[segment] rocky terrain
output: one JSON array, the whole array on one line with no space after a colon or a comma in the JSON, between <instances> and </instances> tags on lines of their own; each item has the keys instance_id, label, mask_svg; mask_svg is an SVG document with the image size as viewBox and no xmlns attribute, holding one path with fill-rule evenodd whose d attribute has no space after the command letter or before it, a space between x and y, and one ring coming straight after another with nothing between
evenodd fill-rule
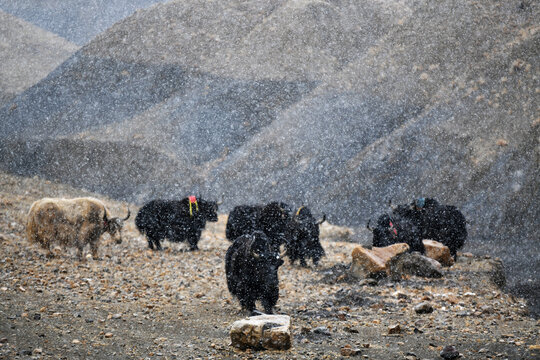
<instances>
[{"instance_id":1,"label":"rocky terrain","mask_svg":"<svg viewBox=\"0 0 540 360\"><path fill-rule=\"evenodd\" d=\"M161 252L150 251L130 219L124 229L122 245L114 244L104 235L99 251L101 260L76 261L74 248L66 252L57 247L53 259L48 259L40 248L27 242L24 233L25 217L31 202L45 196L79 196L91 193L37 178L22 178L0 172L0 358L5 359L134 359L338 359L354 353L361 359L438 359L440 351L447 345L454 345L464 359L531 359L540 357L540 323L529 316L525 301L498 288L493 282L488 253L481 257L462 253L457 264L445 269L442 279L408 278L397 283L387 279L364 281L353 279L347 270L355 243L343 241L350 238L351 230L326 224L322 229L322 242L327 254L319 266L303 268L286 263L280 269L280 296L277 313L291 315L294 346L288 351L240 351L229 346L229 328L233 322L244 317L237 302L227 291L224 270L224 254L229 244L224 237L226 215L221 215L218 223L211 224L203 234L199 251L187 252L184 244L165 243L166 249ZM125 214L127 207L136 212L136 205L116 201L93 194L105 200L113 214ZM425 301L432 307L432 312L418 314L414 308Z\"/></svg>"},{"instance_id":2,"label":"rocky terrain","mask_svg":"<svg viewBox=\"0 0 540 360\"><path fill-rule=\"evenodd\" d=\"M468 219L471 248L480 253L489 251L505 260L511 285L540 299L540 256L536 250L540 236L539 197L540 125L538 107L539 93L540 6L537 1L518 0L486 2L451 0L426 3L409 0L371 1L289 1L277 0L208 2L196 0L173 0L136 12L103 31L35 85L13 98L0 109L0 169L27 177L36 175L141 205L150 198L182 196L193 193L224 200L224 212L236 205L281 199L292 204L308 204L339 225L361 227L387 209L388 199L401 204L417 196L428 196L459 207ZM22 37L4 51L32 42Z\"/></svg>"}]
</instances>

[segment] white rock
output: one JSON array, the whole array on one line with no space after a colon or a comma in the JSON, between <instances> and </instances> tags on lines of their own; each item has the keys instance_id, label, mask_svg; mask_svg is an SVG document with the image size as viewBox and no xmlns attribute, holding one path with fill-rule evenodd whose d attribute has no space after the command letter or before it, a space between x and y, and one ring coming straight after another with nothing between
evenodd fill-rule
<instances>
[{"instance_id":1,"label":"white rock","mask_svg":"<svg viewBox=\"0 0 540 360\"><path fill-rule=\"evenodd\" d=\"M286 315L260 315L237 321L233 323L230 331L231 345L241 349L253 348L254 349L262 349L285 350L291 348L292 338L290 328L290 317Z\"/></svg>"}]
</instances>

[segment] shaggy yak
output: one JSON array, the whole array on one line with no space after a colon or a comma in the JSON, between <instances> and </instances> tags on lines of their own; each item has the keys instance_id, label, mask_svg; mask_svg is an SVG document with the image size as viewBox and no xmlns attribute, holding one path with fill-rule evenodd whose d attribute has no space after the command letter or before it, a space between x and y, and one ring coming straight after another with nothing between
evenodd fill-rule
<instances>
[{"instance_id":1,"label":"shaggy yak","mask_svg":"<svg viewBox=\"0 0 540 360\"><path fill-rule=\"evenodd\" d=\"M147 237L149 249L154 249L161 250L161 240L166 239L172 242L180 242L187 241L191 250L197 250L202 231L205 227L207 221L214 222L218 222L218 203L213 201L207 201L202 199L198 199L194 196L190 196L180 200L153 200L145 204L139 211L135 219L135 223L140 233Z\"/></svg>"},{"instance_id":2,"label":"shaggy yak","mask_svg":"<svg viewBox=\"0 0 540 360\"><path fill-rule=\"evenodd\" d=\"M280 202L272 202L264 206L260 205L250 206L252 205L242 205L236 207L230 212L226 227L226 236L228 240L233 241L240 236L253 233L255 231L262 231L267 236L275 251L279 252L280 245L288 242L290 238L290 228L289 224L292 210L287 204Z\"/></svg>"},{"instance_id":3,"label":"shaggy yak","mask_svg":"<svg viewBox=\"0 0 540 360\"><path fill-rule=\"evenodd\" d=\"M124 223L130 216L129 208L126 218L122 219L115 217L111 218L108 214L109 212L104 203L94 198L86 197L73 199L53 198L44 198L33 203L28 213L26 230L28 240L33 243L39 243L44 248L48 250L48 256L52 256L50 245L57 242L65 247L69 246L76 247L78 251L78 258L82 260L83 248L89 243L93 258L97 260L98 243L102 234L107 232L118 244L122 242L121 231Z\"/></svg>"},{"instance_id":4,"label":"shaggy yak","mask_svg":"<svg viewBox=\"0 0 540 360\"><path fill-rule=\"evenodd\" d=\"M255 301L260 300L266 313L271 314L273 309L279 298L279 291L278 268L284 263L280 256L271 245L267 236L262 231L254 231L252 234L239 236L228 249L226 254L225 265L227 284L229 290L231 294L239 299L242 308L253 314L256 310Z\"/></svg>"},{"instance_id":5,"label":"shaggy yak","mask_svg":"<svg viewBox=\"0 0 540 360\"><path fill-rule=\"evenodd\" d=\"M463 247L467 236L466 220L463 214L454 206L440 204L437 200L430 198L417 198L412 203L393 207L391 215L386 214L380 215L376 228L370 229L368 221L368 227L373 233L373 246L385 246L400 242L408 243L411 247L411 251L415 251L424 252L423 239L429 239L437 241L448 247L454 259L457 257L457 250Z\"/></svg>"},{"instance_id":6,"label":"shaggy yak","mask_svg":"<svg viewBox=\"0 0 540 360\"><path fill-rule=\"evenodd\" d=\"M320 242L319 235L320 234L319 227L325 220L326 218L325 214L320 221L316 221L308 207L302 206L297 211L290 221L291 235L289 242L286 245L286 253L292 264L298 259L300 262L301 266L307 266L306 258L311 258L315 266L325 253L325 252Z\"/></svg>"}]
</instances>

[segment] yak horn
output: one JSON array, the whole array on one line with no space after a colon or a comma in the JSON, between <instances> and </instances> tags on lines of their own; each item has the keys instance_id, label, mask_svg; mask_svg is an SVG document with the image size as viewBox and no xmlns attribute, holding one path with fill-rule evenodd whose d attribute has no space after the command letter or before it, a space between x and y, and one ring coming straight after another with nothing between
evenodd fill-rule
<instances>
[{"instance_id":1,"label":"yak horn","mask_svg":"<svg viewBox=\"0 0 540 360\"><path fill-rule=\"evenodd\" d=\"M317 223L317 225L321 225L322 223L326 221L326 214L323 214L323 216L321 220Z\"/></svg>"},{"instance_id":2,"label":"yak horn","mask_svg":"<svg viewBox=\"0 0 540 360\"><path fill-rule=\"evenodd\" d=\"M128 213L126 217L126 218L123 219L123 221L125 221L129 218L131 213L130 214L130 210L128 206Z\"/></svg>"},{"instance_id":3,"label":"yak horn","mask_svg":"<svg viewBox=\"0 0 540 360\"><path fill-rule=\"evenodd\" d=\"M368 221L366 225L366 227L369 231L373 232L373 230L372 227L371 229L369 225L371 220L372 219L368 219Z\"/></svg>"}]
</instances>

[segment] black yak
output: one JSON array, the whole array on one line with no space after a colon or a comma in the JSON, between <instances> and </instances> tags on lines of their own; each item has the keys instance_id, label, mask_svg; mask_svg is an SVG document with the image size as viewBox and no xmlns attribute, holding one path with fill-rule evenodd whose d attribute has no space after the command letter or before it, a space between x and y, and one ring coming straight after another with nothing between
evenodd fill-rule
<instances>
[{"instance_id":1,"label":"black yak","mask_svg":"<svg viewBox=\"0 0 540 360\"><path fill-rule=\"evenodd\" d=\"M180 200L153 200L145 204L139 211L135 219L135 223L140 233L147 237L149 249L154 249L161 250L161 246L160 241L164 239L174 242L181 242L186 241L189 245L191 250L197 250L202 231L205 227L207 221L218 222L218 203L213 201L208 201L191 196Z\"/></svg>"},{"instance_id":2,"label":"black yak","mask_svg":"<svg viewBox=\"0 0 540 360\"><path fill-rule=\"evenodd\" d=\"M103 202L97 199L89 197L71 199L55 198L44 198L33 203L28 213L26 230L28 241L40 243L43 248L48 250L48 256L52 256L50 244L57 242L64 246L75 246L78 251L78 258L82 259L83 248L89 243L94 260L98 258L98 243L102 234L106 232L118 243L122 243L121 232L124 222L130 217L130 210L124 219L108 216L109 212Z\"/></svg>"},{"instance_id":3,"label":"black yak","mask_svg":"<svg viewBox=\"0 0 540 360\"><path fill-rule=\"evenodd\" d=\"M458 210L455 206L449 205L439 205L432 208L428 208L421 210L417 210L422 214L421 218L423 219L422 226L422 235L424 239L429 239L437 241L448 247L452 256L457 259L457 251L463 247L467 237L466 220L462 212Z\"/></svg>"},{"instance_id":4,"label":"black yak","mask_svg":"<svg viewBox=\"0 0 540 360\"><path fill-rule=\"evenodd\" d=\"M226 226L226 238L232 242L237 238L243 235L253 233L258 227L258 221L262 207L263 206L242 205L234 207L232 211L229 214Z\"/></svg>"},{"instance_id":5,"label":"black yak","mask_svg":"<svg viewBox=\"0 0 540 360\"><path fill-rule=\"evenodd\" d=\"M250 234L238 237L228 249L226 254L225 265L227 284L229 290L232 295L238 298L243 309L253 314L256 308L255 303L259 299L266 313L271 314L279 298L279 291L278 268L284 263L279 254L271 244L267 236L262 231L255 231Z\"/></svg>"},{"instance_id":6,"label":"black yak","mask_svg":"<svg viewBox=\"0 0 540 360\"><path fill-rule=\"evenodd\" d=\"M244 205L236 207L230 212L226 227L226 236L228 240L233 241L238 237L246 234L250 234L256 230L264 232L272 245L278 253L281 245L289 241L290 235L290 228L291 210L290 206L282 202L272 202L266 205Z\"/></svg>"},{"instance_id":7,"label":"black yak","mask_svg":"<svg viewBox=\"0 0 540 360\"><path fill-rule=\"evenodd\" d=\"M374 233L372 243L374 247L383 247L399 243L406 243L410 246L410 251L417 251L423 254L425 250L422 240L421 231L418 223L411 218L401 213L392 213L392 215L384 214L380 215L375 228L371 228L368 221L367 228Z\"/></svg>"},{"instance_id":8,"label":"black yak","mask_svg":"<svg viewBox=\"0 0 540 360\"><path fill-rule=\"evenodd\" d=\"M299 259L301 266L307 266L306 258L311 258L314 265L317 265L321 257L325 255L325 252L320 242L319 235L320 235L319 226L321 224L325 221L326 217L324 214L321 221L316 221L308 207L301 206L297 211L290 222L290 239L286 244L286 254L292 263Z\"/></svg>"},{"instance_id":9,"label":"black yak","mask_svg":"<svg viewBox=\"0 0 540 360\"><path fill-rule=\"evenodd\" d=\"M440 204L437 200L430 198L418 198L409 204L401 205L392 208L391 215L383 214L379 218L376 228L370 229L368 221L368 228L373 231L373 246L386 246L400 242L407 242L411 247L411 251L415 251L424 252L423 239L429 239L437 241L448 247L453 257L457 258L457 250L463 247L467 236L466 220L463 214L454 206Z\"/></svg>"}]
</instances>

